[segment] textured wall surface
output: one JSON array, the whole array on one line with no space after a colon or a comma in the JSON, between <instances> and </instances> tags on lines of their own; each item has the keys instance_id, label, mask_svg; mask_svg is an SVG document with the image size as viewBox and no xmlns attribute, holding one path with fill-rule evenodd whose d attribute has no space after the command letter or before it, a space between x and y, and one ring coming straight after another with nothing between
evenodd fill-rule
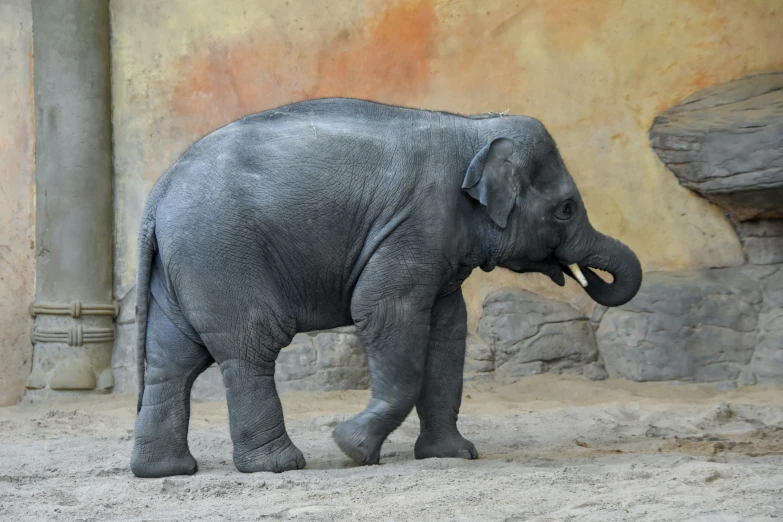
<instances>
[{"instance_id":1,"label":"textured wall surface","mask_svg":"<svg viewBox=\"0 0 783 522\"><path fill-rule=\"evenodd\" d=\"M740 264L743 254L735 234L720 211L679 185L650 148L646 134L655 116L701 88L755 73L783 69L783 8L778 0L663 0L659 2L536 0L345 0L292 3L285 0L112 0L112 51L115 190L115 295L124 298L134 285L136 228L145 197L155 180L195 139L241 116L297 100L326 96L351 96L418 107L472 113L507 110L540 118L550 128L583 194L595 227L630 244L639 254L646 270L686 270ZM34 294L34 142L30 0L0 0L0 333L0 404L16 402L30 369L29 304ZM500 287L519 286L569 302L587 311L593 303L571 282L561 290L543 277L498 271L488 274L479 271L466 281L471 327L475 331L485 296Z\"/></svg>"},{"instance_id":2,"label":"textured wall surface","mask_svg":"<svg viewBox=\"0 0 783 522\"><path fill-rule=\"evenodd\" d=\"M684 100L656 117L650 130L650 142L653 149L684 186L726 210L736 222L783 218L783 70L752 75L730 82L712 86L694 93Z\"/></svg>"},{"instance_id":3,"label":"textured wall surface","mask_svg":"<svg viewBox=\"0 0 783 522\"><path fill-rule=\"evenodd\" d=\"M32 76L32 18L29 0L0 0L0 406L15 403L24 391L24 383L30 371L32 348L30 341L30 327L32 320L29 313L29 306L34 296L35 287L34 224L34 126Z\"/></svg>"},{"instance_id":4,"label":"textured wall surface","mask_svg":"<svg viewBox=\"0 0 783 522\"><path fill-rule=\"evenodd\" d=\"M154 1L116 0L112 1L116 193L116 295L121 298L134 284L136 229L143 202L154 181L195 139L241 116L301 99L328 96L362 97L389 103L470 113L507 110L540 118L551 130L584 197L595 227L632 245L647 270L679 270L740 264L743 256L737 237L720 211L682 187L652 152L646 135L654 116L700 88L757 72L783 67L783 8L778 0L665 0L654 2L536 0L345 0L290 4L284 0L178 0ZM490 291L507 286L520 286L588 308L592 303L572 282L562 291L540 276L517 276L499 270L489 274L477 273L466 282L471 325L475 329L483 300Z\"/></svg>"}]
</instances>

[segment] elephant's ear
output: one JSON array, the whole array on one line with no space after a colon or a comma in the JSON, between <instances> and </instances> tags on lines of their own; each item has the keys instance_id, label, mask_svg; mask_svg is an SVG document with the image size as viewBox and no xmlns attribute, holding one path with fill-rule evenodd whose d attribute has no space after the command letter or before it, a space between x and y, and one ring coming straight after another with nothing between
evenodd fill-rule
<instances>
[{"instance_id":1,"label":"elephant's ear","mask_svg":"<svg viewBox=\"0 0 783 522\"><path fill-rule=\"evenodd\" d=\"M485 206L489 215L501 228L505 228L511 211L515 204L517 196L517 186L513 176L513 166L510 159L513 152L513 142L506 138L497 138L484 146L472 160L465 176L462 187L469 195Z\"/></svg>"}]
</instances>

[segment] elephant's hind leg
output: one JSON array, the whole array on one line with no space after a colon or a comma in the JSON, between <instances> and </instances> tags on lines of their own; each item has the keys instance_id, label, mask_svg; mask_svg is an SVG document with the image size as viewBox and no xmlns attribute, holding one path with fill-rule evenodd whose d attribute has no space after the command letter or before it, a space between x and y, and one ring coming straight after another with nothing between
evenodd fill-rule
<instances>
[{"instance_id":1,"label":"elephant's hind leg","mask_svg":"<svg viewBox=\"0 0 783 522\"><path fill-rule=\"evenodd\" d=\"M197 464L189 450L187 440L190 411L190 393L193 381L214 361L205 347L188 338L166 317L157 302L152 298L149 308L146 351L147 369L142 406L136 423L134 446L131 461L132 472L138 477L153 478L175 475L189 475L197 472Z\"/></svg>"},{"instance_id":2,"label":"elephant's hind leg","mask_svg":"<svg viewBox=\"0 0 783 522\"><path fill-rule=\"evenodd\" d=\"M241 354L234 357L219 360L227 395L231 438L233 442L233 458L236 468L241 472L281 472L305 468L306 462L303 455L290 439L285 426L282 407L276 388L274 377L275 360L279 351L290 342L290 337L282 332L272 333L270 324L259 325L253 320L253 326L243 330L257 333L251 336L242 335L243 340L234 343L234 350L220 349L221 353Z\"/></svg>"}]
</instances>

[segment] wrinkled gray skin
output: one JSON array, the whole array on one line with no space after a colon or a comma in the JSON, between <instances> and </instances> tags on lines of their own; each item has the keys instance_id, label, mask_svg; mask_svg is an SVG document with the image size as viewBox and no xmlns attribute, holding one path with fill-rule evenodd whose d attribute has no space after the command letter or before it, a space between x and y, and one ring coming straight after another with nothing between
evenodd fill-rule
<instances>
[{"instance_id":1,"label":"wrinkled gray skin","mask_svg":"<svg viewBox=\"0 0 783 522\"><path fill-rule=\"evenodd\" d=\"M466 336L466 310L460 286L476 266L488 272L498 266L518 272L541 271L563 286L563 265L579 263L589 282L586 290L599 304L621 305L635 296L642 279L638 260L626 246L592 229L579 193L550 135L539 121L528 117L472 117L395 107L351 99L324 99L303 102L245 117L199 140L157 181L144 210L139 239L137 324L140 379L139 406L131 468L139 478L194 473L198 467L187 445L190 388L196 376L216 360L226 385L235 466L242 472L283 471L305 467L305 458L288 437L274 381L275 358L297 332L355 324L369 364L372 397L366 410L334 429L334 440L357 463L377 464L382 443L415 406L422 425L414 456L477 458L476 448L457 429ZM586 267L610 271L615 281L606 283Z\"/></svg>"}]
</instances>

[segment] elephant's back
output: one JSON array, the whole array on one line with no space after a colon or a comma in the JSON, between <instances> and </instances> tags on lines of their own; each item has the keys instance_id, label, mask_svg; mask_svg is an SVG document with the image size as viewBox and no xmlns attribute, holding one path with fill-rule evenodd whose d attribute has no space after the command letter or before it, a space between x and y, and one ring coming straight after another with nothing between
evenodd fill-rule
<instances>
[{"instance_id":1,"label":"elephant's back","mask_svg":"<svg viewBox=\"0 0 783 522\"><path fill-rule=\"evenodd\" d=\"M254 230L277 249L295 250L298 255L318 249L334 252L350 260L358 254L373 226L381 226L402 212L410 213L412 206L431 206L437 191L451 188L436 176L459 170L435 163L441 158L457 156L446 149L455 143L441 120L426 112L352 100L337 100L305 102L248 116L223 127L199 140L171 167L158 184L165 187L157 208L157 221L165 225L173 241L212 242L223 237L245 238L236 236ZM458 194L461 179L455 178L452 189Z\"/></svg>"},{"instance_id":2,"label":"elephant's back","mask_svg":"<svg viewBox=\"0 0 783 522\"><path fill-rule=\"evenodd\" d=\"M381 197L387 207L402 203L416 188L429 155L429 145L418 135L422 122L406 119L405 114L383 106L373 110L367 107L357 113L339 109L341 103L319 104L304 102L290 109L286 107L242 118L202 138L186 151L164 176L170 200L176 199L178 203L208 205L218 203L251 206L282 212L291 205L320 219L327 219L330 210L372 206Z\"/></svg>"},{"instance_id":3,"label":"elephant's back","mask_svg":"<svg viewBox=\"0 0 783 522\"><path fill-rule=\"evenodd\" d=\"M207 263L226 255L220 262L225 266L234 264L239 259L267 258L270 264L279 255L307 266L302 270L326 272L326 267L344 266L359 255L372 225L393 215L404 205L393 155L380 137L358 125L348 129L340 122L327 118L305 120L291 115L268 120L239 120L199 140L166 172L153 190L158 201L154 210L160 250L174 265L180 260L201 258L204 252L211 252Z\"/></svg>"},{"instance_id":4,"label":"elephant's back","mask_svg":"<svg viewBox=\"0 0 783 522\"><path fill-rule=\"evenodd\" d=\"M459 140L458 129L476 125L469 119L449 114L387 105L362 100L339 98L328 98L304 101L249 115L228 124L199 139L188 149L162 178L184 178L188 184L200 184L206 190L222 181L241 186L244 181L269 185L307 183L315 191L320 185L333 190L343 182L388 185L397 182L399 190L416 181L403 179L407 173L418 177L426 167L432 167L432 156L447 157Z\"/></svg>"}]
</instances>

